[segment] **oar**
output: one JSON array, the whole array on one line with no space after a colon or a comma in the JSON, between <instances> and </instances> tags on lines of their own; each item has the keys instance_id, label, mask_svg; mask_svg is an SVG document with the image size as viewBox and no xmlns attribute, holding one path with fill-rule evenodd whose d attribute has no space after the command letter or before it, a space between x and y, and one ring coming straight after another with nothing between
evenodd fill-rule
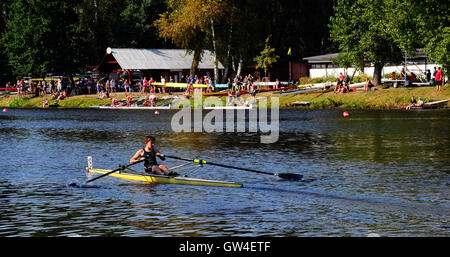
<instances>
[{"instance_id":1,"label":"oar","mask_svg":"<svg viewBox=\"0 0 450 257\"><path fill-rule=\"evenodd\" d=\"M87 183L89 183L93 181L106 176L118 171L123 170L138 163L142 162L146 159L142 159L138 161L131 164L120 166L120 167L116 169L101 175L91 179L86 182Z\"/></svg>"},{"instance_id":2,"label":"oar","mask_svg":"<svg viewBox=\"0 0 450 257\"><path fill-rule=\"evenodd\" d=\"M179 160L189 161L194 163L198 163L202 165L205 164L213 165L221 167L229 168L247 171L264 174L270 175L274 175L284 179L296 181L301 181L303 177L303 175L296 174L290 173L271 173L257 170L239 167L232 166L228 165L210 162L204 161L206 160L196 159L191 159L182 157L172 156L165 155L166 158L178 159Z\"/></svg>"}]
</instances>

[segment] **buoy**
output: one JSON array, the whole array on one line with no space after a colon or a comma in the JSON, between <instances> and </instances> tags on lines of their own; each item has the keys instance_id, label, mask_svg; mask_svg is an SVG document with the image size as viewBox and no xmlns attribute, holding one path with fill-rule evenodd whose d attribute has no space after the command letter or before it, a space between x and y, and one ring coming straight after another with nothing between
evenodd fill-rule
<instances>
[{"instance_id":1,"label":"buoy","mask_svg":"<svg viewBox=\"0 0 450 257\"><path fill-rule=\"evenodd\" d=\"M7 112L8 111L6 107L5 109L4 107L3 112Z\"/></svg>"},{"instance_id":2,"label":"buoy","mask_svg":"<svg viewBox=\"0 0 450 257\"><path fill-rule=\"evenodd\" d=\"M155 110L155 115L159 115L159 111L157 110Z\"/></svg>"},{"instance_id":3,"label":"buoy","mask_svg":"<svg viewBox=\"0 0 450 257\"><path fill-rule=\"evenodd\" d=\"M349 116L349 114L346 110L344 113L343 111L343 116L345 117Z\"/></svg>"}]
</instances>

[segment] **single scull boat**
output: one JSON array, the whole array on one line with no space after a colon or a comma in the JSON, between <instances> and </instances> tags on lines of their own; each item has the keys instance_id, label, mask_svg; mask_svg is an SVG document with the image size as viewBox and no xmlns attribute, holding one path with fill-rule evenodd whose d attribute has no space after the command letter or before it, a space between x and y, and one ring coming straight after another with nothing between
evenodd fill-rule
<instances>
[{"instance_id":1,"label":"single scull boat","mask_svg":"<svg viewBox=\"0 0 450 257\"><path fill-rule=\"evenodd\" d=\"M151 174L137 174L129 173L122 171L118 171L107 175L113 177L114 177L130 181L134 181L141 182L147 184L174 184L193 185L204 186L227 187L243 187L243 185L237 183L225 181L211 180L178 176L174 177L161 175ZM89 173L105 174L111 172L111 170L92 168L92 159L88 157L88 167L86 168Z\"/></svg>"}]
</instances>

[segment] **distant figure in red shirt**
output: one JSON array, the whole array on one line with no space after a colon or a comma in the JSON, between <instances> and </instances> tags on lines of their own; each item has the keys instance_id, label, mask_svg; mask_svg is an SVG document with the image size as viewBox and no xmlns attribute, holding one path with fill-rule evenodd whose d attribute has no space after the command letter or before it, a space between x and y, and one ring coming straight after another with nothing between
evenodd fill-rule
<instances>
[{"instance_id":1,"label":"distant figure in red shirt","mask_svg":"<svg viewBox=\"0 0 450 257\"><path fill-rule=\"evenodd\" d=\"M435 82L437 89L437 91L441 91L441 88L443 83L443 79L441 67L439 67L437 72L436 73Z\"/></svg>"}]
</instances>

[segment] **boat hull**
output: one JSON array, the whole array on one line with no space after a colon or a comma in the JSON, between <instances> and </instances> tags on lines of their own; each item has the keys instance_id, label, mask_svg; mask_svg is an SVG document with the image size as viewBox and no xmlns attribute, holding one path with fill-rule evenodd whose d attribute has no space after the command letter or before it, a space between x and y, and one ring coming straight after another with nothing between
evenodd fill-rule
<instances>
[{"instance_id":1,"label":"boat hull","mask_svg":"<svg viewBox=\"0 0 450 257\"><path fill-rule=\"evenodd\" d=\"M194 178L184 177L170 177L159 175L145 175L133 174L119 171L108 175L110 176L130 181L136 181L141 182L147 184L176 184L191 185L204 186L227 187L235 187L239 188L244 186L238 183L223 181L210 180ZM104 174L109 172L112 170L98 169L88 169L88 172L100 174Z\"/></svg>"}]
</instances>

